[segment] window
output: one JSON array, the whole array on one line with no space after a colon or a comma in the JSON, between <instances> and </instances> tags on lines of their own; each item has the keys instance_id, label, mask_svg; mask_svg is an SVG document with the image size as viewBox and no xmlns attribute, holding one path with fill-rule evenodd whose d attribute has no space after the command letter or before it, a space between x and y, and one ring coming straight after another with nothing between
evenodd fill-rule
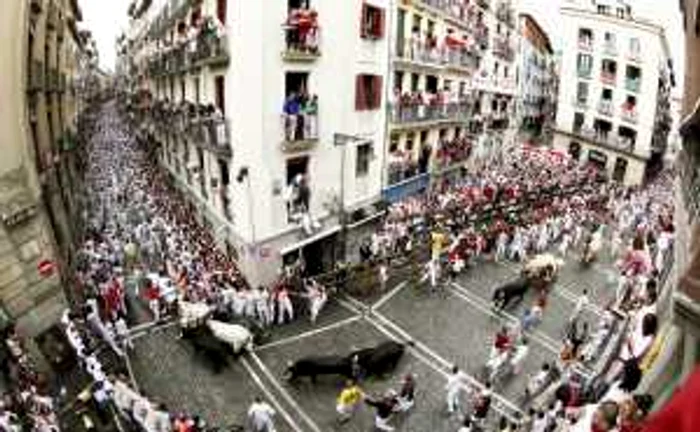
<instances>
[{"instance_id":1,"label":"window","mask_svg":"<svg viewBox=\"0 0 700 432\"><path fill-rule=\"evenodd\" d=\"M369 167L372 156L372 147L371 143L367 143L356 146L356 177L362 177L366 176L369 172Z\"/></svg>"},{"instance_id":2,"label":"window","mask_svg":"<svg viewBox=\"0 0 700 432\"><path fill-rule=\"evenodd\" d=\"M590 74L592 67L593 59L591 55L585 54L578 54L577 59L577 68L580 73L586 74Z\"/></svg>"},{"instance_id":3,"label":"window","mask_svg":"<svg viewBox=\"0 0 700 432\"><path fill-rule=\"evenodd\" d=\"M578 82L577 89L577 94L576 99L578 103L582 104L586 104L588 99L589 89L589 84L586 82Z\"/></svg>"},{"instance_id":4,"label":"window","mask_svg":"<svg viewBox=\"0 0 700 432\"><path fill-rule=\"evenodd\" d=\"M226 23L227 1L228 0L217 0L216 15L218 19L221 23L225 25Z\"/></svg>"},{"instance_id":5,"label":"window","mask_svg":"<svg viewBox=\"0 0 700 432\"><path fill-rule=\"evenodd\" d=\"M585 114L581 113L578 112L574 114L573 129L574 132L580 132L583 127L585 120Z\"/></svg>"},{"instance_id":6,"label":"window","mask_svg":"<svg viewBox=\"0 0 700 432\"><path fill-rule=\"evenodd\" d=\"M287 184L290 184L298 174L306 175L308 167L309 160L309 156L301 156L288 159L286 163Z\"/></svg>"},{"instance_id":7,"label":"window","mask_svg":"<svg viewBox=\"0 0 700 432\"><path fill-rule=\"evenodd\" d=\"M180 82L180 99L181 101L185 101L186 97L186 85L184 80L183 78Z\"/></svg>"},{"instance_id":8,"label":"window","mask_svg":"<svg viewBox=\"0 0 700 432\"><path fill-rule=\"evenodd\" d=\"M625 18L625 9L623 8L617 8L616 13L617 11L617 17L623 19Z\"/></svg>"},{"instance_id":9,"label":"window","mask_svg":"<svg viewBox=\"0 0 700 432\"><path fill-rule=\"evenodd\" d=\"M509 76L509 70L508 66L504 66L504 78L508 78Z\"/></svg>"},{"instance_id":10,"label":"window","mask_svg":"<svg viewBox=\"0 0 700 432\"><path fill-rule=\"evenodd\" d=\"M640 52L641 48L639 39L635 37L629 39L629 49L630 55L634 56L638 56Z\"/></svg>"},{"instance_id":11,"label":"window","mask_svg":"<svg viewBox=\"0 0 700 432\"><path fill-rule=\"evenodd\" d=\"M362 3L361 30L361 37L369 39L381 39L384 35L384 28L385 14L384 9L366 3Z\"/></svg>"},{"instance_id":12,"label":"window","mask_svg":"<svg viewBox=\"0 0 700 432\"><path fill-rule=\"evenodd\" d=\"M230 178L228 162L224 160L220 159L218 159L220 182L222 186L228 186L230 183Z\"/></svg>"},{"instance_id":13,"label":"window","mask_svg":"<svg viewBox=\"0 0 700 432\"><path fill-rule=\"evenodd\" d=\"M404 73L401 71L395 71L394 74L394 81L393 86L394 84L394 89L398 89L401 92L403 92L403 81Z\"/></svg>"},{"instance_id":14,"label":"window","mask_svg":"<svg viewBox=\"0 0 700 432\"><path fill-rule=\"evenodd\" d=\"M426 130L422 130L420 133L420 140L418 144L420 146L422 146L427 145L428 137L428 131Z\"/></svg>"},{"instance_id":15,"label":"window","mask_svg":"<svg viewBox=\"0 0 700 432\"><path fill-rule=\"evenodd\" d=\"M195 77L194 79L195 99L195 103L198 104L200 103L200 97L201 99L200 90L200 81L199 77Z\"/></svg>"},{"instance_id":16,"label":"window","mask_svg":"<svg viewBox=\"0 0 700 432\"><path fill-rule=\"evenodd\" d=\"M382 77L375 75L361 74L356 76L356 91L355 106L358 111L379 109L381 105Z\"/></svg>"},{"instance_id":17,"label":"window","mask_svg":"<svg viewBox=\"0 0 700 432\"><path fill-rule=\"evenodd\" d=\"M215 103L217 107L218 107L222 114L225 113L225 79L223 75L215 76Z\"/></svg>"},{"instance_id":18,"label":"window","mask_svg":"<svg viewBox=\"0 0 700 432\"><path fill-rule=\"evenodd\" d=\"M412 73L411 78L411 85L410 90L413 92L417 92L419 87L419 82L420 78L418 74L416 73Z\"/></svg>"},{"instance_id":19,"label":"window","mask_svg":"<svg viewBox=\"0 0 700 432\"><path fill-rule=\"evenodd\" d=\"M415 132L410 132L407 136L404 147L404 150L408 151L412 151L414 147L415 136Z\"/></svg>"},{"instance_id":20,"label":"window","mask_svg":"<svg viewBox=\"0 0 700 432\"><path fill-rule=\"evenodd\" d=\"M579 44L588 47L590 47L593 41L593 33L591 29L584 28L580 28L578 32L578 38Z\"/></svg>"}]
</instances>

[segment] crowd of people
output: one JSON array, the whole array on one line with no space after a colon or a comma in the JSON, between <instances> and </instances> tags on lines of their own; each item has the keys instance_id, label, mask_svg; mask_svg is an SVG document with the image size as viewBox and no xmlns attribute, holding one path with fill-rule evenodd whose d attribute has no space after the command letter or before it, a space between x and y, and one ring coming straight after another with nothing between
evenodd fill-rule
<instances>
[{"instance_id":1,"label":"crowd of people","mask_svg":"<svg viewBox=\"0 0 700 432\"><path fill-rule=\"evenodd\" d=\"M0 430L11 432L31 431L44 432L56 432L60 431L55 398L50 393L50 384L47 377L38 372L28 353L23 340L15 326L11 324L4 329L2 336L3 346L0 352L2 356L3 377L6 384L10 390L0 396Z\"/></svg>"},{"instance_id":2,"label":"crowd of people","mask_svg":"<svg viewBox=\"0 0 700 432\"><path fill-rule=\"evenodd\" d=\"M318 138L318 99L316 95L310 95L304 90L297 92L291 92L284 101L283 112L283 124L286 141L299 141Z\"/></svg>"},{"instance_id":3,"label":"crowd of people","mask_svg":"<svg viewBox=\"0 0 700 432\"><path fill-rule=\"evenodd\" d=\"M559 401L552 413L536 410L528 421L533 430L544 431L558 423L572 426L591 423L580 405L584 400L598 407L603 400L608 410L614 401L620 406L648 402L648 398L631 395L638 385L645 356L649 353L657 332L656 304L672 247L674 232L670 177L667 172L643 188L629 188L605 181L595 169L574 164L561 154L529 148L490 166L477 177L469 177L429 194L405 199L390 206L384 224L363 246L363 257L377 264L378 280L386 280L393 259L412 253L415 245L430 244L424 278L435 289L448 274L447 280L485 260L522 262L527 270L529 266L551 269L546 285L541 287L519 322L503 328L495 335L490 356L486 361L487 381L495 380L504 366L517 375L528 352L528 332L537 326L546 310L549 287L564 259L575 249L583 266L605 257L617 268L616 283L599 289L609 289L609 303L595 306L602 311L596 329L583 319L583 310L592 307L587 289L580 292L564 329L560 355L530 377L525 392L531 397L548 386L558 386ZM608 344L614 347L607 354L619 359L599 370L598 387L605 389L595 402L574 391L582 377L577 371L593 366ZM631 423L624 415L621 409L620 422ZM478 424L473 417L468 417L467 424Z\"/></svg>"}]
</instances>

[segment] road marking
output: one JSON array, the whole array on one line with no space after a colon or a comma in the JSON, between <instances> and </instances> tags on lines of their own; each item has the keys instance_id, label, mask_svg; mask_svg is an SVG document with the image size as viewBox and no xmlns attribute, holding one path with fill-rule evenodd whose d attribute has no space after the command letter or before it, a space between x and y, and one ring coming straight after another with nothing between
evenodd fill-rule
<instances>
[{"instance_id":1,"label":"road marking","mask_svg":"<svg viewBox=\"0 0 700 432\"><path fill-rule=\"evenodd\" d=\"M399 292L407 285L407 281L403 281L383 296L376 302L371 306L371 309L377 309L379 308L388 301Z\"/></svg>"},{"instance_id":2,"label":"road marking","mask_svg":"<svg viewBox=\"0 0 700 432\"><path fill-rule=\"evenodd\" d=\"M305 432L296 423L289 413L284 409L276 398L268 388L267 388L246 358L242 357L240 359L244 367L255 382L256 384L275 407L276 409L295 432Z\"/></svg>"},{"instance_id":3,"label":"road marking","mask_svg":"<svg viewBox=\"0 0 700 432\"><path fill-rule=\"evenodd\" d=\"M310 427L313 432L321 432L321 430L318 426L304 411L301 407L273 375L260 359L255 352L248 352L249 355L254 361L258 367L290 406L296 411L299 415Z\"/></svg>"},{"instance_id":4,"label":"road marking","mask_svg":"<svg viewBox=\"0 0 700 432\"><path fill-rule=\"evenodd\" d=\"M402 342L410 341L414 343L415 347L408 346L407 349L412 355L446 379L450 376L446 369L450 369L453 365L433 351L423 343L413 338L405 331L380 314L374 313L373 315L391 326L395 332L401 335L401 338L393 334L383 326L375 321L370 315L363 318L371 325L391 339L401 342L402 338L406 339ZM495 392L491 392L501 406L494 406L494 410L499 412L510 420L515 422L519 421L518 415L524 414L520 409L503 396ZM480 391L485 386L475 378L463 371L469 384L461 387L469 394L473 394L474 387ZM419 349L424 351L436 360L432 361L420 353ZM501 408L506 408L512 412L508 412Z\"/></svg>"},{"instance_id":5,"label":"road marking","mask_svg":"<svg viewBox=\"0 0 700 432\"><path fill-rule=\"evenodd\" d=\"M129 340L133 341L140 338L159 330L163 330L171 327L179 323L176 321L168 321L163 323L158 324L139 331L137 333L129 335Z\"/></svg>"},{"instance_id":6,"label":"road marking","mask_svg":"<svg viewBox=\"0 0 700 432\"><path fill-rule=\"evenodd\" d=\"M504 318L512 323L519 323L520 321L517 317L504 310L495 313L490 304L486 303L482 298L477 295L470 292L456 283L452 283L453 289L448 290L455 296L471 304L471 305L492 317L500 318ZM538 330L526 332L529 338L537 341L554 353L558 354L560 343L543 332Z\"/></svg>"},{"instance_id":7,"label":"road marking","mask_svg":"<svg viewBox=\"0 0 700 432\"><path fill-rule=\"evenodd\" d=\"M136 391L138 391L139 387L138 387L132 367L131 362L129 358L129 354L128 354L126 345L123 344L124 359L128 374L132 384L132 388Z\"/></svg>"},{"instance_id":8,"label":"road marking","mask_svg":"<svg viewBox=\"0 0 700 432\"><path fill-rule=\"evenodd\" d=\"M292 343L318 334L344 326L362 319L360 316L355 316L324 326L316 328L312 330L275 341L255 347L255 352L260 352L272 348Z\"/></svg>"}]
</instances>

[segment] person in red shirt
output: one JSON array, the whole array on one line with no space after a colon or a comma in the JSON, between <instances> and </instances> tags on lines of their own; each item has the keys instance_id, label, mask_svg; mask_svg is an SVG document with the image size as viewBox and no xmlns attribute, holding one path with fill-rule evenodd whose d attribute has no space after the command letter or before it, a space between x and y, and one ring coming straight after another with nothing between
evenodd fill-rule
<instances>
[{"instance_id":1,"label":"person in red shirt","mask_svg":"<svg viewBox=\"0 0 700 432\"><path fill-rule=\"evenodd\" d=\"M159 321L160 317L160 290L154 282L149 279L148 284L145 291L145 296L149 302L149 307L153 315L154 321Z\"/></svg>"}]
</instances>

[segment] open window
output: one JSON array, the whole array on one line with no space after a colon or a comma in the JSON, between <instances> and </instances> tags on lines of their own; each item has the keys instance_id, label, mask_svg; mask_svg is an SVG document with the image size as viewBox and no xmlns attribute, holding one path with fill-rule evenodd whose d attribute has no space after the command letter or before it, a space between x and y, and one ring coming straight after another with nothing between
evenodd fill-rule
<instances>
[{"instance_id":1,"label":"open window","mask_svg":"<svg viewBox=\"0 0 700 432\"><path fill-rule=\"evenodd\" d=\"M384 35L384 31L385 13L384 9L364 2L361 9L361 27L360 32L362 38L369 39L381 39Z\"/></svg>"}]
</instances>

